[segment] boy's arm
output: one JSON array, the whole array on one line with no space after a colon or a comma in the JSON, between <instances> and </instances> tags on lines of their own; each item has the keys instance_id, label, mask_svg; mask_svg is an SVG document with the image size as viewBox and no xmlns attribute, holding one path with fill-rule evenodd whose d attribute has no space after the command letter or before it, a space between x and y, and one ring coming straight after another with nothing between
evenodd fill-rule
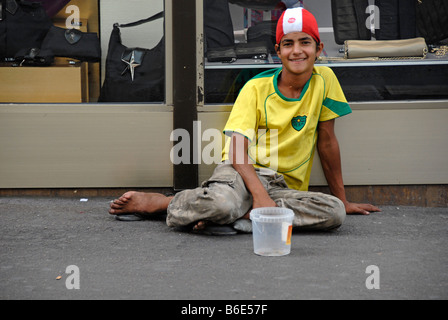
<instances>
[{"instance_id":1,"label":"boy's arm","mask_svg":"<svg viewBox=\"0 0 448 320\"><path fill-rule=\"evenodd\" d=\"M277 207L276 203L271 199L258 177L253 166L250 162L247 152L249 144L249 140L244 136L235 132L231 137L230 152L229 157L235 170L240 174L248 190L251 194L253 198L253 204L252 208L269 207Z\"/></svg>"},{"instance_id":2,"label":"boy's arm","mask_svg":"<svg viewBox=\"0 0 448 320\"><path fill-rule=\"evenodd\" d=\"M347 214L361 214L368 215L372 211L382 211L378 208L370 204L360 204L347 202L342 175L340 151L338 142L334 130L335 119L323 122L319 122L317 147L322 165L323 170L330 189L330 192L344 203Z\"/></svg>"}]
</instances>

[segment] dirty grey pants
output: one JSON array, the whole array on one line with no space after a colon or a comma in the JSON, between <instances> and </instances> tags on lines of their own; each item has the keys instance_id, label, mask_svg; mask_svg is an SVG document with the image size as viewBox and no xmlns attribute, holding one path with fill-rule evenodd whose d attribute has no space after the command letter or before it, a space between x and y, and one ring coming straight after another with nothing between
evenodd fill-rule
<instances>
[{"instance_id":1,"label":"dirty grey pants","mask_svg":"<svg viewBox=\"0 0 448 320\"><path fill-rule=\"evenodd\" d=\"M209 221L219 224L230 224L241 218L252 208L252 197L246 188L243 179L231 165L222 163L217 166L211 178L203 183L201 187L189 190L185 190L175 195L167 210L167 226L176 227L186 226L198 221ZM300 191L288 188L283 176L269 169L256 169L257 175L272 199L280 207L292 209L294 213L293 227L308 230L327 230L339 227L343 222L346 216L344 204L336 197L322 193L314 192Z\"/></svg>"}]
</instances>

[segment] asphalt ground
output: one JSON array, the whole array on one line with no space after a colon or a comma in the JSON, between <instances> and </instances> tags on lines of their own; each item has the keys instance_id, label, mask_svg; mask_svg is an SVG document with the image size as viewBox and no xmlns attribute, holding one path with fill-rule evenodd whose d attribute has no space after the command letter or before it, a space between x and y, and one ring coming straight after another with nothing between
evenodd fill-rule
<instances>
[{"instance_id":1,"label":"asphalt ground","mask_svg":"<svg viewBox=\"0 0 448 320\"><path fill-rule=\"evenodd\" d=\"M444 300L448 298L448 208L397 207L393 206L381 207L382 213L373 213L369 216L348 216L341 228L328 232L293 232L291 254L281 257L264 257L254 254L251 234L241 234L230 236L208 236L189 233L167 227L163 216L148 221L132 222L120 222L107 213L110 198L41 198L18 197L14 198L0 198L0 300L153 300L158 301L177 300L181 304L172 312L179 313L192 302L215 301L251 304L273 301L316 300Z\"/></svg>"}]
</instances>

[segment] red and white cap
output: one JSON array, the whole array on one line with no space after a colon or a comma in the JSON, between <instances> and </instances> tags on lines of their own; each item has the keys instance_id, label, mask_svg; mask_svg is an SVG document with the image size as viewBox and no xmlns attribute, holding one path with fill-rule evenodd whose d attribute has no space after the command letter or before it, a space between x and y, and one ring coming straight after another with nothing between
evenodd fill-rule
<instances>
[{"instance_id":1,"label":"red and white cap","mask_svg":"<svg viewBox=\"0 0 448 320\"><path fill-rule=\"evenodd\" d=\"M281 16L277 24L276 39L278 45L285 34L293 32L303 32L308 34L318 43L320 43L320 37L317 22L315 18L310 12L305 9L300 7L301 8L291 8L286 10Z\"/></svg>"}]
</instances>

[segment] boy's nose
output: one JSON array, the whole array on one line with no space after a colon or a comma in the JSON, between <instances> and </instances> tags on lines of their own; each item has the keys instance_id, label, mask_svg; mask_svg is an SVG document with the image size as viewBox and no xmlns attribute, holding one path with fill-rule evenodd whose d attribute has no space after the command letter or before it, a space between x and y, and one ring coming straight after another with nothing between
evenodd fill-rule
<instances>
[{"instance_id":1,"label":"boy's nose","mask_svg":"<svg viewBox=\"0 0 448 320\"><path fill-rule=\"evenodd\" d=\"M300 44L301 43L295 43L293 49L294 53L295 53L299 54L303 52L302 47Z\"/></svg>"}]
</instances>

